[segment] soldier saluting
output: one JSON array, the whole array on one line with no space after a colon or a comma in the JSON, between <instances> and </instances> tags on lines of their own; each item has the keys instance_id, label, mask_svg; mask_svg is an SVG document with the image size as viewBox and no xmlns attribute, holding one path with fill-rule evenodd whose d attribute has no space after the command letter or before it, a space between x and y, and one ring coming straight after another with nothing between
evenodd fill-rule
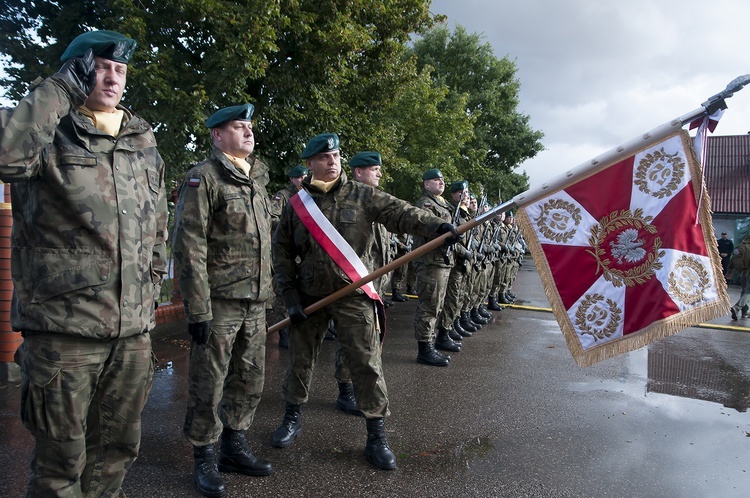
<instances>
[{"instance_id":1,"label":"soldier saluting","mask_svg":"<svg viewBox=\"0 0 750 498\"><path fill-rule=\"evenodd\" d=\"M12 204L14 222L11 267L15 291L11 325L25 336L15 358L22 370L21 418L35 440L27 496L121 496L124 475L138 455L141 432L141 412L145 405L153 375L150 333L154 326L155 303L166 268L167 205L164 184L164 166L150 124L120 104L127 80L128 65L137 42L114 31L90 31L75 38L62 55L63 65L57 73L41 82L15 108L0 110L0 180L13 183Z\"/></svg>"}]
</instances>

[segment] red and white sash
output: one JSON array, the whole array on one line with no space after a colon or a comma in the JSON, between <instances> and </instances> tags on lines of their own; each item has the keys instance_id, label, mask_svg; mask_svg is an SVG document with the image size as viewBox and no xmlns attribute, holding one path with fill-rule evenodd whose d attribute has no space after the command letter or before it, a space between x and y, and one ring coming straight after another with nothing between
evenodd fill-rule
<instances>
[{"instance_id":1,"label":"red and white sash","mask_svg":"<svg viewBox=\"0 0 750 498\"><path fill-rule=\"evenodd\" d=\"M289 201L302 222L314 238L325 251L353 282L365 277L370 273L350 245L323 214L311 196L305 190L301 190L291 197ZM373 300L382 303L381 299L371 282L361 286L365 293Z\"/></svg>"}]
</instances>

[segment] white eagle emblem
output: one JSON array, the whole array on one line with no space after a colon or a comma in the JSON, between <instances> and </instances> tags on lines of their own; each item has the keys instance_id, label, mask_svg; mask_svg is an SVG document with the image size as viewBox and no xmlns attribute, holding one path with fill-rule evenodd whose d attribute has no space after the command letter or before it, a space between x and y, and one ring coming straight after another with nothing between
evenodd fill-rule
<instances>
[{"instance_id":1,"label":"white eagle emblem","mask_svg":"<svg viewBox=\"0 0 750 498\"><path fill-rule=\"evenodd\" d=\"M625 230L617 236L617 242L609 242L612 249L612 256L616 258L618 263L622 264L624 260L629 263L634 263L643 259L646 255L646 250L642 248L644 241L638 239L638 230L634 228L630 228Z\"/></svg>"}]
</instances>

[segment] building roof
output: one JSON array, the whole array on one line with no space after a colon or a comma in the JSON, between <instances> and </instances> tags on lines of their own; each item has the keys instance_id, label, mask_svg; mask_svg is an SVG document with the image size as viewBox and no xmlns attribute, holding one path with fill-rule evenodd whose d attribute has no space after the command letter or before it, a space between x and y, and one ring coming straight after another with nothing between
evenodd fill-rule
<instances>
[{"instance_id":1,"label":"building roof","mask_svg":"<svg viewBox=\"0 0 750 498\"><path fill-rule=\"evenodd\" d=\"M704 170L707 190L711 200L711 208L714 213L750 215L750 134L744 135L720 136L707 136L706 157Z\"/></svg>"}]
</instances>

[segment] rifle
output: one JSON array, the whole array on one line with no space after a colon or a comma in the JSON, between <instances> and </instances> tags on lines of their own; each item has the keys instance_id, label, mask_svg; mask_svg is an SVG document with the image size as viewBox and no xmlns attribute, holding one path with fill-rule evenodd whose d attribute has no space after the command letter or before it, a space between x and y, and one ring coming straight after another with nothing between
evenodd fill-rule
<instances>
[{"instance_id":1,"label":"rifle","mask_svg":"<svg viewBox=\"0 0 750 498\"><path fill-rule=\"evenodd\" d=\"M468 195L468 185L466 181L463 184L462 197L457 201L457 205L450 223L455 227L457 227L460 221L460 213L461 205L466 195ZM453 250L453 245L447 245L444 250L443 254L443 258L446 265L450 264L450 254Z\"/></svg>"}]
</instances>

